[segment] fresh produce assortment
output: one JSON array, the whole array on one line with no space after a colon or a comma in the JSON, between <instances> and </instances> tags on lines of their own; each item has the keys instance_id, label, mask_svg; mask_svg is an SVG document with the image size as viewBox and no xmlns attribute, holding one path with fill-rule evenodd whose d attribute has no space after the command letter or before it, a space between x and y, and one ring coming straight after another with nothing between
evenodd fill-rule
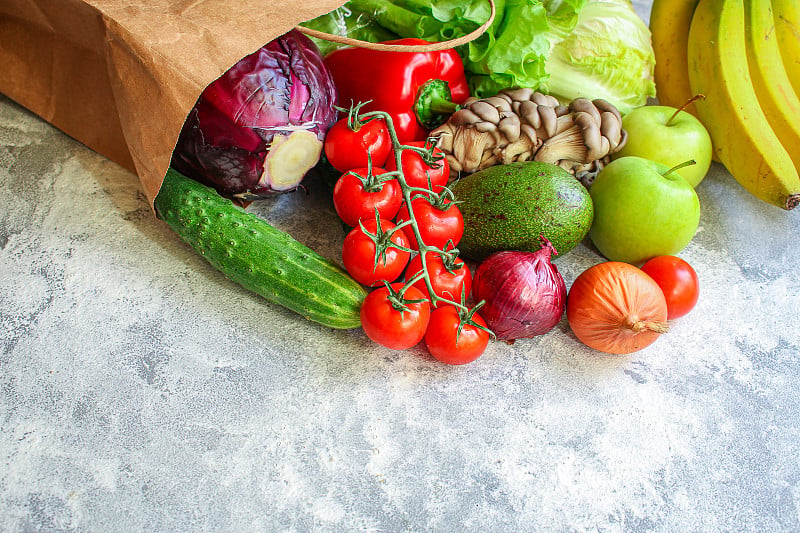
<instances>
[{"instance_id":1,"label":"fresh produce assortment","mask_svg":"<svg viewBox=\"0 0 800 533\"><path fill-rule=\"evenodd\" d=\"M791 81L800 79L800 63L797 59L800 48L800 8L795 0L654 0L651 22L659 100L665 105L677 107L694 95L705 96L694 103L693 110L710 134L715 156L742 186L760 200L787 210L793 209L800 201L800 150L798 116L800 87Z\"/></svg>"},{"instance_id":2,"label":"fresh produce assortment","mask_svg":"<svg viewBox=\"0 0 800 533\"><path fill-rule=\"evenodd\" d=\"M486 1L413 3L388 0L351 0L342 8L308 24L355 37L416 44L421 52L390 52L328 45L325 57L303 41L296 63L269 96L260 94L274 62L244 63L226 80L206 90L188 119L163 187L155 201L156 213L217 268L245 287L330 328L360 328L371 341L399 351L423 344L432 357L446 364L466 364L483 355L493 339L507 342L548 334L562 321L576 340L601 353L625 354L646 348L693 310L700 296L699 274L679 255L695 236L702 210L696 190L715 157L760 199L790 210L800 198L794 148L798 64L778 59L800 50L800 38L786 26L800 11L790 0L655 0L651 24L653 40L626 0L496 2L498 16L487 34L463 47L442 52L425 51L424 43L466 34L486 20ZM321 158L317 168L335 172L331 203L346 229L340 267L231 203L230 198L247 201L297 188L304 173ZM597 251L600 261L567 281L557 268L581 242ZM221 119L226 93L242 105ZM259 95L258 112L240 97L244 89ZM653 58L660 105L645 104L653 93ZM776 39L761 42L772 20ZM274 169L287 169L285 180Z\"/></svg>"}]
</instances>

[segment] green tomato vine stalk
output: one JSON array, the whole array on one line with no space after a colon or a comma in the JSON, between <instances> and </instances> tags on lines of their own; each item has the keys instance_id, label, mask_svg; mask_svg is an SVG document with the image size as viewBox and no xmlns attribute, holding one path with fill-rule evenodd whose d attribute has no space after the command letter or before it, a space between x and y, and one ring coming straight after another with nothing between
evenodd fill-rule
<instances>
[{"instance_id":1,"label":"green tomato vine stalk","mask_svg":"<svg viewBox=\"0 0 800 533\"><path fill-rule=\"evenodd\" d=\"M451 264L458 255L458 250L454 245L452 249L446 250L426 244L422 237L412 205L412 199L418 195L424 195L436 208L442 208L446 204L454 207L457 203L451 190L446 186L438 193L433 191L429 180L429 188L414 187L408 184L402 169L402 153L406 150L416 151L429 166L435 167L444 156L437 158L434 153L436 139L427 139L423 147L417 147L400 143L390 115L382 111L374 111L361 114L357 111L363 103L350 110L358 115L357 119L359 123L374 119L382 119L386 125L392 142L392 155L395 159L397 170L378 175L378 181L383 181L385 176L395 177L400 185L404 202L407 207L409 215L407 220L388 230L385 239L380 227L379 218L376 210L377 227L375 235L370 234L359 221L360 229L376 242L376 264L380 255L385 253L385 247L382 251L380 246L393 247L412 253L414 250L400 246L390 240L391 233L407 227L411 228L418 246L422 268L420 272L406 281L399 291L394 291L388 282L384 283L390 291L389 299L395 308L402 311L407 309L407 304L417 302L403 298L407 289L422 279L427 289L430 303L434 307L441 303L454 306L458 311L460 322L458 330L459 334L466 323L486 331L494 336L492 331L472 320L473 315L486 303L483 299L471 308L465 304L467 295L462 292L461 301L444 298L435 293L431 281L427 261L427 253L435 253L442 257L445 264Z\"/></svg>"}]
</instances>

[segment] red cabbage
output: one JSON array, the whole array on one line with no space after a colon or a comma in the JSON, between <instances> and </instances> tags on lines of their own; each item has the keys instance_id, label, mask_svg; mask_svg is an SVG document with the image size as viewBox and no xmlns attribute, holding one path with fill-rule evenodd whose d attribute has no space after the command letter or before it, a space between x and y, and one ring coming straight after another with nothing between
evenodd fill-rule
<instances>
[{"instance_id":1,"label":"red cabbage","mask_svg":"<svg viewBox=\"0 0 800 533\"><path fill-rule=\"evenodd\" d=\"M172 166L182 173L217 189L221 194L245 200L268 197L296 189L306 173L319 161L325 134L338 117L334 105L337 96L333 81L315 44L298 30L291 30L241 60L204 90L185 122L172 157Z\"/></svg>"}]
</instances>

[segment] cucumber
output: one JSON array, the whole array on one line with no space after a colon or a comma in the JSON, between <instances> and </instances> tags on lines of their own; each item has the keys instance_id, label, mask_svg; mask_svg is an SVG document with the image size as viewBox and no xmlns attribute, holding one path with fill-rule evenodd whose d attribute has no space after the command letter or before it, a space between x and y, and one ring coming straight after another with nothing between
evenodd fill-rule
<instances>
[{"instance_id":1,"label":"cucumber","mask_svg":"<svg viewBox=\"0 0 800 533\"><path fill-rule=\"evenodd\" d=\"M156 213L184 241L230 279L270 301L294 311L308 319L334 329L352 329L360 326L359 311L367 291L340 267L265 221L247 212L221 196L213 189L170 169L154 202Z\"/></svg>"}]
</instances>

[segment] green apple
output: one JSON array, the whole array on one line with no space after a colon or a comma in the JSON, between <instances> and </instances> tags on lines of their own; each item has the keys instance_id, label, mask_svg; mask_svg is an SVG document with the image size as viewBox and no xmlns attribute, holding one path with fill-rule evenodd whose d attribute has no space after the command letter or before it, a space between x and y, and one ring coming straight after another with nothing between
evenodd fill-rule
<instances>
[{"instance_id":1,"label":"green apple","mask_svg":"<svg viewBox=\"0 0 800 533\"><path fill-rule=\"evenodd\" d=\"M695 188L700 183L708 172L712 158L712 143L709 133L700 121L694 116L685 111L666 106L649 105L636 108L625 115L622 120L622 127L627 133L627 141L621 150L611 157L638 156L661 163L671 168L692 158L697 164L678 170L679 174Z\"/></svg>"},{"instance_id":2,"label":"green apple","mask_svg":"<svg viewBox=\"0 0 800 533\"><path fill-rule=\"evenodd\" d=\"M588 235L600 253L610 260L639 264L653 257L661 255L676 255L692 240L698 228L700 216L700 202L694 188L678 174L676 169L641 157L629 156L614 160L601 170L589 190L594 206L594 219Z\"/></svg>"}]
</instances>

